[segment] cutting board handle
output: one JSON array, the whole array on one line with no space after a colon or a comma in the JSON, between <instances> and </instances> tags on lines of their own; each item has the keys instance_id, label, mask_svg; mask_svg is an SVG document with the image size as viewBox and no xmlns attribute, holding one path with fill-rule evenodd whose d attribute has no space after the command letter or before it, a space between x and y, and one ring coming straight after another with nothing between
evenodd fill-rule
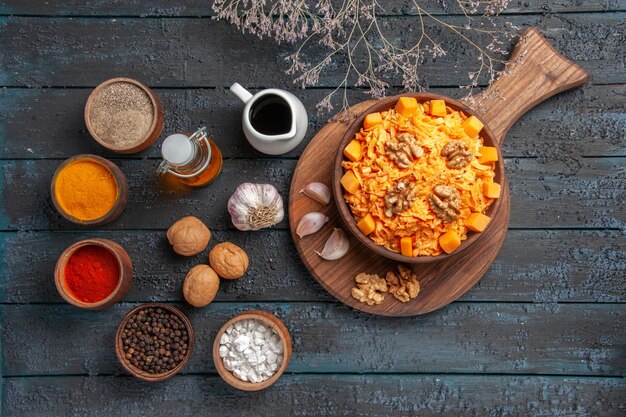
<instances>
[{"instance_id":1,"label":"cutting board handle","mask_svg":"<svg viewBox=\"0 0 626 417\"><path fill-rule=\"evenodd\" d=\"M588 72L563 56L543 37L537 28L531 27L523 31L517 44L507 62L505 72L487 88L482 92L465 101L471 107L482 117L484 123L489 126L501 144L509 129L520 117L537 104L556 94L581 85L587 82L590 76Z\"/></svg>"}]
</instances>

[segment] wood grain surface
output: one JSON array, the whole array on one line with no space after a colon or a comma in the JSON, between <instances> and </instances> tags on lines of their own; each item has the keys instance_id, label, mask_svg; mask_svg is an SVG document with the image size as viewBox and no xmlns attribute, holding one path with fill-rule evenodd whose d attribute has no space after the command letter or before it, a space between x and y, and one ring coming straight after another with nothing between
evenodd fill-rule
<instances>
[{"instance_id":1,"label":"wood grain surface","mask_svg":"<svg viewBox=\"0 0 626 417\"><path fill-rule=\"evenodd\" d=\"M0 14L17 15L52 16L125 16L148 17L170 17L174 16L201 17L214 15L209 3L203 0L187 0L173 6L170 0L152 0L148 2L132 2L116 0L67 0L62 2L10 0L5 0L0 5ZM503 12L504 14L527 13L538 13L606 11L622 11L626 9L618 0L561 0L557 2L552 2L544 0L528 0L521 4L511 4ZM385 16L392 15L412 15L416 13L415 4L410 0L385 0L384 9L379 14ZM426 0L419 3L420 7L432 14L438 15L461 12L454 2L447 4L444 9L437 0Z\"/></svg>"},{"instance_id":2,"label":"wood grain surface","mask_svg":"<svg viewBox=\"0 0 626 417\"><path fill-rule=\"evenodd\" d=\"M208 23L203 19L171 18L164 19L126 18L105 19L91 18L49 18L10 16L0 18L0 42L4 50L4 64L0 69L0 84L10 86L54 86L93 87L115 74L136 79L151 87L228 87L234 81L245 82L246 87L278 87L291 89L298 88L284 72L284 59L289 53L286 47L251 36L243 36L233 27L222 21ZM574 59L600 83L623 83L619 69L623 61L622 46L623 34L619 28L626 14L619 12L601 14L573 13L565 15L517 15L496 17L495 21L500 25L505 21L521 27L537 26L548 36L548 40L563 54ZM433 86L458 86L468 84L468 68L475 68L476 55L450 33L442 34L442 43L460 52L424 62L424 83ZM389 38L401 38L415 26L415 17L390 17L385 20ZM319 87L333 87L339 84L344 76L340 65L320 77ZM449 24L463 25L464 17L454 16L441 17ZM326 52L321 47L310 52L310 60L321 60ZM402 85L400 77L390 77L387 81L394 86ZM439 30L427 21L427 30L431 32ZM479 81L483 85L489 81L486 75ZM579 42L570 42L573 36L580 36ZM513 42L502 46L510 51ZM354 59L368 59L365 55ZM250 51L254 51L252 64Z\"/></svg>"},{"instance_id":3,"label":"wood grain surface","mask_svg":"<svg viewBox=\"0 0 626 417\"><path fill-rule=\"evenodd\" d=\"M334 299L311 276L298 257L290 232L286 230L273 230L244 234L234 231L213 231L210 245L204 252L193 257L182 257L175 254L167 241L165 230L140 231L87 231L0 233L0 253L4 275L0 283L0 304L48 303L63 303L52 281L52 273L58 256L69 245L83 238L105 236L123 245L134 262L134 284L125 300L139 302L144 301L181 302L182 283L188 270L196 264L206 262L210 249L219 242L230 241L243 248L256 248L249 251L250 266L245 278L229 282L222 281L216 300L233 302L241 301L256 302L281 300L326 302ZM626 264L623 249L622 232L617 230L513 230L508 232L503 246L492 267L474 289L463 296L460 300L479 302L520 302L553 304L560 302L626 302L626 280L622 279Z\"/></svg>"},{"instance_id":4,"label":"wood grain surface","mask_svg":"<svg viewBox=\"0 0 626 417\"><path fill-rule=\"evenodd\" d=\"M196 332L195 352L181 374L215 373L212 357L213 340L219 329L229 318L242 311L263 310L276 315L287 327L292 337L293 351L287 373L354 373L358 370L369 373L443 373L546 374L602 376L620 376L626 373L626 336L625 327L626 311L613 304L565 304L545 305L530 303L474 303L458 302L432 314L410 317L382 317L359 312L337 302L315 302L229 303L218 302L205 309L195 309L184 303L176 303L191 321ZM85 312L67 304L0 306L0 319L12 325L2 328L3 352L3 371L5 376L62 375L104 375L125 373L116 357L114 346L117 326L127 312L137 304L118 303L105 313ZM24 344L24 333L13 329L28 329L29 338L38 342Z\"/></svg>"},{"instance_id":5,"label":"wood grain surface","mask_svg":"<svg viewBox=\"0 0 626 417\"><path fill-rule=\"evenodd\" d=\"M330 115L314 113L315 104L336 87L343 76L341 65L322 75L319 88L300 90L284 72L291 47L240 33L225 22L212 20L210 2L92 0L42 1L0 0L0 375L0 415L9 417L225 415L232 416L382 416L614 416L626 413L624 316L626 312L626 245L625 241L626 89L623 25L626 9L619 0L512 1L496 22L539 27L552 45L592 74L591 85L553 97L531 110L509 130L503 151L512 200L510 230L492 267L474 289L445 308L425 316L401 318L371 317L338 303L313 279L298 257L286 222L257 234L234 231L224 207L233 189L242 181L273 182L286 199L296 162ZM93 87L115 76L133 77L147 84L164 103L165 135L206 125L225 155L225 171L215 184L203 190L163 189L154 179L159 143L137 155L118 156L91 141L83 120L84 104ZM113 351L113 333L126 311L148 300L176 304L188 314L197 332L197 346L185 372L157 385L140 382L123 373ZM216 375L209 351L218 327L238 312L256 308L277 314L293 336L293 360L277 384L260 393L242 393L231 388ZM57 216L48 197L50 178L61 161L80 152L112 158L129 178L129 201L126 211L113 223L97 229L78 229ZM57 257L69 244L88 237L108 238L123 244L134 262L134 284L124 301L103 312L85 312L64 303L54 288L53 271ZM279 158L266 158L247 144L240 126L242 105L227 89L236 80L254 91L271 86L294 91L310 111L309 134L298 148ZM205 261L209 248L221 241L232 241L250 253L250 269L243 279L222 284L216 302L203 310L184 305L181 287L188 268ZM449 55L422 63L421 74L430 91L461 99L476 56L446 31L437 34ZM206 252L189 258L175 256L165 238L165 230L181 216L195 214L210 226L214 237ZM392 38L401 39L414 32L416 19L412 0L389 0L379 19ZM452 1L443 9L438 0L419 2L449 24L463 21ZM366 99L361 88L348 88L347 96L352 104ZM392 77L389 95L400 94L400 79ZM326 51L320 46L310 50L311 59L321 58Z\"/></svg>"},{"instance_id":6,"label":"wood grain surface","mask_svg":"<svg viewBox=\"0 0 626 417\"><path fill-rule=\"evenodd\" d=\"M570 170L574 170L582 157L613 157L626 156L626 143L623 132L626 116L622 108L626 97L626 84L613 85L590 85L560 94L530 110L520 123L515 124L507 134L507 140L502 150L506 158L537 157L546 162L554 160L563 162ZM54 88L18 89L0 89L0 158L5 159L64 159L79 153L95 153L110 158L119 158L119 155L107 151L91 140L82 119L76 115L81 114L91 88L58 89ZM221 87L212 89L156 88L152 90L163 100L166 118L165 130L158 144L131 158L160 158L160 142L166 135L194 127L207 125L210 134L219 144L225 158L255 158L264 157L241 137L240 102L229 90ZM301 144L284 157L298 158L312 138L328 121L329 115L311 111L307 135ZM308 110L314 105L332 90L326 89L308 89L295 92ZM458 99L466 94L458 88L434 88L430 91ZM362 101L363 95L359 90L351 89L347 93L352 103ZM14 138L20 138L20 146L16 146Z\"/></svg>"},{"instance_id":7,"label":"wood grain surface","mask_svg":"<svg viewBox=\"0 0 626 417\"><path fill-rule=\"evenodd\" d=\"M350 112L358 116L352 124L331 122L317 133L299 160L291 184L289 202L289 221L296 248L305 265L322 286L340 301L354 308L373 314L388 316L407 316L429 313L459 298L477 283L494 261L503 243L510 219L510 199L506 180L502 174L502 164L496 170L496 180L503 186L502 196L487 213L491 216L490 224L483 233L470 235L458 252L427 263L408 265L420 282L420 292L416 299L403 303L388 294L380 304L370 305L351 296L355 275L363 272L384 277L388 271L396 271L399 259L391 259L359 232L343 199L343 190L338 183L343 171L340 165L342 150L360 128L365 113L380 111L394 106L398 95L378 102L366 101L351 107ZM522 115L537 104L558 93L585 84L589 78L588 73L558 53L535 28L528 28L523 32L508 61L505 65L508 70L468 104L476 107L486 128L482 134L486 144L499 148L508 130ZM333 191L334 203L320 210L331 219L322 230L338 228L349 231L350 247L349 253L337 261L325 261L318 254L329 234L321 232L301 238L295 233L298 222L307 212L320 211L318 204L299 192L310 182L326 183ZM418 101L446 97L426 95L417 97ZM457 110L461 104L453 101L448 104Z\"/></svg>"},{"instance_id":8,"label":"wood grain surface","mask_svg":"<svg viewBox=\"0 0 626 417\"><path fill-rule=\"evenodd\" d=\"M316 252L321 250L333 228L345 228L335 201L325 207L298 192L311 182L323 182L331 188L336 156L347 125L333 121L320 130L300 158L293 177L289 194L289 223L296 248L305 265L322 286L341 302L361 311L384 316L409 316L431 312L458 298L470 289L488 269L498 252L506 234L509 216L509 198L506 185L503 190L501 208L486 234L477 244L454 257L428 264L410 265L413 272L418 275L421 289L417 298L407 303L401 303L388 294L380 305L368 305L353 298L351 294L355 275L362 272L373 273L383 276L397 267L397 262L374 253L349 233L350 249L344 257L336 261L325 261ZM312 211L320 211L330 218L322 230L312 235L301 238L294 232L302 216ZM372 100L352 106L351 111L359 115L372 105ZM470 262L477 257L485 262Z\"/></svg>"},{"instance_id":9,"label":"wood grain surface","mask_svg":"<svg viewBox=\"0 0 626 417\"><path fill-rule=\"evenodd\" d=\"M409 316L428 313L448 304L461 296L471 288L487 270L495 258L505 238L510 213L508 188L503 186L501 207L482 239L476 241L472 247L454 256L441 261L410 266L420 282L420 293L416 299L403 304L388 294L380 305L368 305L353 298L351 292L356 274L363 272L385 276L387 272L396 270L398 262L374 253L349 232L350 249L344 257L335 261L325 261L316 252L322 249L326 240L334 228L346 229L334 200L325 207L298 192L311 182L322 182L333 188L332 180L334 176L336 154L341 151L339 146L347 127L345 123L331 122L319 131L302 155L294 172L289 195L289 223L295 245L302 260L315 279L338 300L356 309L372 314L387 316ZM318 233L301 238L295 232L298 223L305 214L312 211L320 211L330 219ZM360 115L372 105L372 100L353 105L350 111Z\"/></svg>"},{"instance_id":10,"label":"wood grain surface","mask_svg":"<svg viewBox=\"0 0 626 417\"><path fill-rule=\"evenodd\" d=\"M405 375L336 375L294 374L284 376L273 388L254 395L233 391L218 376L195 375L177 378L157 385L140 384L129 378L111 376L91 377L72 376L58 377L7 378L3 392L7 409L6 417L40 417L42 409L64 416L78 417L90 412L97 415L150 417L156 415L231 415L342 416L353 412L365 417L394 416L479 416L500 415L523 416L579 416L614 417L625 410L623 395L625 387L622 379L543 376L528 378L518 376L414 375L409 378Z\"/></svg>"},{"instance_id":11,"label":"wood grain surface","mask_svg":"<svg viewBox=\"0 0 626 417\"><path fill-rule=\"evenodd\" d=\"M585 84L590 79L590 74L580 67L560 54L541 34L537 28L527 28L521 34L519 40L505 64L504 73L480 93L467 100L467 104L474 108L480 114L497 138L502 141L508 131L515 122L530 109L554 95L559 93Z\"/></svg>"},{"instance_id":12,"label":"wood grain surface","mask_svg":"<svg viewBox=\"0 0 626 417\"><path fill-rule=\"evenodd\" d=\"M511 192L516 196L511 203L511 228L598 228L623 229L626 224L626 209L622 203L626 197L623 168L626 163L625 157L559 159L547 152L540 158L505 158L506 175ZM159 163L155 160L113 159L126 175L129 187L128 202L124 213L115 221L98 229L166 229L182 216L193 214L198 216L213 228L220 230L233 229L226 207L228 199L239 183L247 181L272 183L286 199L288 195L290 183L297 161L290 159L232 159L224 160L221 174L210 187L197 190L164 188L153 173ZM2 162L0 174L0 192L4 200L4 206L0 218L0 230L71 230L77 228L57 215L49 198L50 179L62 160L11 160ZM286 218L278 227L287 228Z\"/></svg>"}]
</instances>

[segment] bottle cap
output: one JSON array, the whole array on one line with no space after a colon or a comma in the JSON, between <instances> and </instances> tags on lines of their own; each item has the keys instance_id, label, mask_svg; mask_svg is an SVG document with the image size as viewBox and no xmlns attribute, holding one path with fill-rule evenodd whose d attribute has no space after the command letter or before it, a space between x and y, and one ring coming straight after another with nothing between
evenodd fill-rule
<instances>
[{"instance_id":1,"label":"bottle cap","mask_svg":"<svg viewBox=\"0 0 626 417\"><path fill-rule=\"evenodd\" d=\"M167 137L164 141L161 148L162 156L163 158L169 165L177 167L186 165L192 161L195 155L194 145L188 136L181 134L174 134Z\"/></svg>"}]
</instances>

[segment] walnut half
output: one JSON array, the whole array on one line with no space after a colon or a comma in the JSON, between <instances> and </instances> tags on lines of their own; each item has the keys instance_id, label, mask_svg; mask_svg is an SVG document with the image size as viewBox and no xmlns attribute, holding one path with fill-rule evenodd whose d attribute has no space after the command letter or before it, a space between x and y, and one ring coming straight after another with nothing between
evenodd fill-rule
<instances>
[{"instance_id":1,"label":"walnut half","mask_svg":"<svg viewBox=\"0 0 626 417\"><path fill-rule=\"evenodd\" d=\"M386 152L390 159L391 159L401 168L408 168L414 159L420 158L424 153L416 138L411 133L403 132L396 135L397 142L386 142Z\"/></svg>"},{"instance_id":2,"label":"walnut half","mask_svg":"<svg viewBox=\"0 0 626 417\"><path fill-rule=\"evenodd\" d=\"M351 289L351 296L361 302L365 302L369 305L376 305L381 304L388 289L386 281L375 274L360 273L355 278L356 286Z\"/></svg>"},{"instance_id":3,"label":"walnut half","mask_svg":"<svg viewBox=\"0 0 626 417\"><path fill-rule=\"evenodd\" d=\"M392 189L388 191L385 197L385 213L388 218L395 214L401 213L411 207L417 198L418 188L416 184L406 180L400 180Z\"/></svg>"},{"instance_id":4,"label":"walnut half","mask_svg":"<svg viewBox=\"0 0 626 417\"><path fill-rule=\"evenodd\" d=\"M440 154L442 157L446 157L446 167L454 169L462 169L470 163L474 155L468 148L468 146L466 142L459 140L455 140L447 143L443 148Z\"/></svg>"},{"instance_id":5,"label":"walnut half","mask_svg":"<svg viewBox=\"0 0 626 417\"><path fill-rule=\"evenodd\" d=\"M439 185L434 188L432 195L431 193L429 200L432 208L435 213L443 222L448 223L454 222L458 218L460 210L460 199L458 191L453 187L446 185Z\"/></svg>"},{"instance_id":6,"label":"walnut half","mask_svg":"<svg viewBox=\"0 0 626 417\"><path fill-rule=\"evenodd\" d=\"M417 297L420 290L420 285L416 275L412 273L410 269L402 265L398 265L398 273L391 271L387 272L386 279L389 288L389 292L397 299L402 302L407 302Z\"/></svg>"}]
</instances>

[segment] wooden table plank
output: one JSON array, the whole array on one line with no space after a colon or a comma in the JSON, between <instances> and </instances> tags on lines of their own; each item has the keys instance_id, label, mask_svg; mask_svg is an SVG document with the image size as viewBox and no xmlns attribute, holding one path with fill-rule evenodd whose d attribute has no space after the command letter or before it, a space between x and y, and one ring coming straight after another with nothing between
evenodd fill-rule
<instances>
[{"instance_id":1,"label":"wooden table plank","mask_svg":"<svg viewBox=\"0 0 626 417\"><path fill-rule=\"evenodd\" d=\"M428 315L409 318L385 318L358 312L339 303L285 303L214 303L203 310L181 305L196 329L196 348L183 373L214 372L211 354L213 339L221 325L237 312L252 309L261 309L277 314L290 330L294 346L289 372L354 373L370 372L385 373L436 373L440 372L589 375L617 376L626 374L626 304L560 304L550 306L520 303L455 303ZM0 306L0 315L4 323L11 323L2 329L2 363L5 376L72 374L114 374L123 373L114 351L114 337L117 325L134 304L122 303L102 312L86 312L69 305L24 305Z\"/></svg>"},{"instance_id":2,"label":"wooden table plank","mask_svg":"<svg viewBox=\"0 0 626 417\"><path fill-rule=\"evenodd\" d=\"M214 16L210 3L204 0L188 0L173 5L170 0L132 1L68 0L61 2L52 2L44 0L29 1L17 0L1 0L0 5L0 14L34 15L39 16L135 16L139 17L152 16L170 16L189 17ZM625 7L617 0L562 0L558 1L534 0L528 0L523 2L509 4L502 14L531 13L593 12L602 12L619 10L624 11ZM412 0L385 0L381 5L385 10L378 11L380 15L414 15L417 11ZM433 14L459 13L455 2L448 3L444 8L437 0L420 0L420 7Z\"/></svg>"},{"instance_id":3,"label":"wooden table plank","mask_svg":"<svg viewBox=\"0 0 626 417\"><path fill-rule=\"evenodd\" d=\"M151 384L127 378L109 377L78 377L10 378L4 382L5 417L39 417L44 413L48 417L107 416L201 415L206 416L347 416L373 417L394 415L403 416L519 416L534 417L557 416L598 417L615 416L626 411L626 384L623 379L591 378L431 375L406 377L402 375L284 375L272 388L256 393L247 393L231 389L216 376L200 376L176 377L163 383Z\"/></svg>"},{"instance_id":4,"label":"wooden table plank","mask_svg":"<svg viewBox=\"0 0 626 417\"><path fill-rule=\"evenodd\" d=\"M292 88L292 78L284 74L287 65L283 60L291 49L248 35L243 35L225 22L206 19L156 19L122 18L115 19L2 17L0 21L0 43L4 47L0 68L0 86L93 86L110 77L122 75L140 79L149 85L174 87L209 86L227 87L235 80L251 86ZM594 83L624 83L624 73L615 69L624 67L623 43L624 35L620 26L626 15L619 12L600 14L569 14L565 17L552 15L504 16L496 18L522 26L539 26L550 42L561 52L592 73ZM454 52L424 63L422 74L426 84L438 86L455 86L468 84L468 70L476 70L476 53L450 35L442 34L442 45L446 48L452 47ZM402 39L415 23L415 17L385 18L391 37ZM339 66L320 78L319 86L336 86L344 77L343 68ZM443 17L452 24L462 24L462 16ZM310 52L314 59L322 59L326 52L320 49ZM400 78L388 78L391 84L400 85Z\"/></svg>"},{"instance_id":5,"label":"wooden table plank","mask_svg":"<svg viewBox=\"0 0 626 417\"><path fill-rule=\"evenodd\" d=\"M592 85L556 96L532 110L508 132L503 152L506 157L535 156L549 159L557 150L573 161L586 156L626 156L626 114L623 109L626 98L626 85L597 86ZM120 157L95 143L86 130L83 115L85 102L92 89L0 89L0 159L66 158L79 153L94 153L109 157ZM156 92L164 103L165 113L165 125L163 137L174 132L188 131L203 125L208 126L209 133L219 141L224 157L258 157L262 155L246 143L241 127L241 113L243 106L235 96L226 89L164 89L156 88ZM294 90L309 111L310 122L307 136L302 144L285 156L298 158L310 140L328 120L329 114L318 115L314 105L332 90L325 89ZM439 88L431 91L457 98L467 93L457 88ZM145 152L130 157L160 157L160 142ZM352 104L367 98L360 90L348 90ZM398 89L389 94L400 93Z\"/></svg>"},{"instance_id":6,"label":"wooden table plank","mask_svg":"<svg viewBox=\"0 0 626 417\"><path fill-rule=\"evenodd\" d=\"M626 199L625 158L587 158L572 161L556 149L552 159L506 159L505 164L512 197L511 228L624 228L626 208L622 203ZM275 159L231 159L224 161L222 173L209 187L194 190L169 188L160 183L155 172L157 162L152 160L116 160L126 175L129 185L128 205L124 214L104 229L166 229L178 218L190 214L200 216L212 229L223 230L232 227L226 208L228 199L237 185L243 182L273 183L286 200L296 161ZM50 179L61 161L49 160L22 160L3 162L0 180L3 208L0 212L0 228L5 230L68 229L77 228L60 217L53 208L49 195ZM285 228L288 222L284 220L278 227Z\"/></svg>"},{"instance_id":7,"label":"wooden table plank","mask_svg":"<svg viewBox=\"0 0 626 417\"><path fill-rule=\"evenodd\" d=\"M498 257L490 270L474 289L460 299L466 301L534 302L543 303L568 302L626 302L626 281L622 278L626 267L626 254L621 231L543 230L511 230ZM56 291L52 275L58 257L65 248L76 241L90 237L104 237L121 243L128 250L134 265L134 284L125 301L182 301L182 283L187 270L199 263L206 263L208 249L199 255L187 258L174 254L166 240L165 231L112 231L102 232L90 231L51 233L0 233L0 259L5 278L0 281L0 303L64 303ZM221 241L231 241L246 249L250 258L250 269L244 278L233 282L223 281L216 299L220 301L330 301L335 300L318 285L295 254L290 234L285 229L253 233L242 233L231 231L214 231L210 247Z\"/></svg>"},{"instance_id":8,"label":"wooden table plank","mask_svg":"<svg viewBox=\"0 0 626 417\"><path fill-rule=\"evenodd\" d=\"M334 302L310 277L295 254L285 221L277 229L258 233L233 232L224 206L233 188L242 181L273 182L286 198L292 169L310 137L325 123L325 116L313 115L308 139L284 159L262 159L243 139L239 122L241 106L225 89L232 81L294 89L281 58L291 49L241 34L223 22L202 18L134 18L130 16L189 16L210 13L210 4L194 0L176 5L163 0L60 2L0 0L0 14L119 16L115 18L0 17L0 86L18 87L0 90L1 230L19 230L0 233L0 341L0 414L10 416L147 415L392 415L549 415L608 416L626 413L625 255L625 144L624 3L616 0L531 0L511 6L507 13L534 13L544 9L568 14L502 16L499 21L538 25L557 48L592 72L594 85L556 97L531 112L511 131L504 149L513 199L512 228L499 258L479 285L459 302L424 317L394 319L369 316ZM182 278L189 267L205 260L206 254L190 258L175 257L164 240L164 229L185 213L198 215L212 227L215 241L232 240L249 250L252 268L243 280L223 284L217 302L200 311L183 304L198 334L197 350L184 374L153 386L122 375L111 344L118 321L136 303L123 303L103 312L85 312L60 302L50 274L59 253L73 241L90 236L108 237L125 244L135 261L137 281L126 299L179 301ZM49 205L49 179L61 160L80 151L109 155L89 140L81 117L85 98L94 85L115 75L130 75L156 87L167 108L165 133L207 124L227 156L224 175L212 187L191 192L160 188L153 175L157 146L128 160L117 159L129 178L131 193L127 212L115 223L100 230L78 229L60 220ZM210 346L218 327L237 311L259 307L278 314L292 331L295 349L290 371L270 390L247 395L230 389L216 375L210 359ZM456 97L474 55L446 36L455 53L423 66L429 84L450 87L436 90ZM401 37L415 25L415 18L386 17L392 36ZM389 14L412 14L411 0L385 2ZM298 92L309 109L329 90L322 88ZM321 79L322 87L336 86L342 74L332 71ZM362 99L361 91L349 90L353 103ZM77 87L70 89L24 89L43 86ZM612 13L583 13L602 10L621 11Z\"/></svg>"}]
</instances>

